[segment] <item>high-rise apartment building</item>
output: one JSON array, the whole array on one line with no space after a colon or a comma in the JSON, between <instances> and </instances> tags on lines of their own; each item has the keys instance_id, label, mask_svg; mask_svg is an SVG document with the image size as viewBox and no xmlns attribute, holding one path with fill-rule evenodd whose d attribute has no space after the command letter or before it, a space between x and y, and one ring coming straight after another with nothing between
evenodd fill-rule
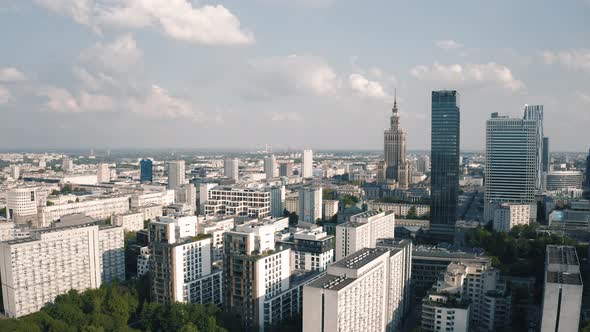
<instances>
[{"instance_id":1,"label":"high-rise apartment building","mask_svg":"<svg viewBox=\"0 0 590 332\"><path fill-rule=\"evenodd\" d=\"M140 182L153 182L153 164L152 160L148 159L142 159L140 162Z\"/></svg>"},{"instance_id":2,"label":"high-rise apartment building","mask_svg":"<svg viewBox=\"0 0 590 332\"><path fill-rule=\"evenodd\" d=\"M223 235L224 233L233 229L235 225L234 218L220 217L222 218L199 217L198 234L210 234L212 237L212 249L213 247L212 260L214 262L221 262L223 259Z\"/></svg>"},{"instance_id":3,"label":"high-rise apartment building","mask_svg":"<svg viewBox=\"0 0 590 332\"><path fill-rule=\"evenodd\" d=\"M276 157L273 155L269 156L264 158L264 171L267 179L270 179L275 177L276 163Z\"/></svg>"},{"instance_id":4,"label":"high-rise apartment building","mask_svg":"<svg viewBox=\"0 0 590 332\"><path fill-rule=\"evenodd\" d=\"M195 214L197 210L197 203L196 188L194 184L190 183L189 184L185 184L176 189L175 190L175 204L184 204L190 207L191 214Z\"/></svg>"},{"instance_id":5,"label":"high-rise apartment building","mask_svg":"<svg viewBox=\"0 0 590 332\"><path fill-rule=\"evenodd\" d=\"M214 304L220 306L222 302L222 270L212 270L212 236L207 234L197 235L197 216L188 216L179 218L163 217L156 221L151 221L149 227L150 251L153 264L152 285L154 300L159 303L168 304L176 302L208 304Z\"/></svg>"},{"instance_id":6,"label":"high-rise apartment building","mask_svg":"<svg viewBox=\"0 0 590 332\"><path fill-rule=\"evenodd\" d=\"M528 225L530 222L530 205L526 204L513 204L505 203L495 208L493 223L493 230L501 232L509 232L514 226L521 225Z\"/></svg>"},{"instance_id":7,"label":"high-rise apartment building","mask_svg":"<svg viewBox=\"0 0 590 332\"><path fill-rule=\"evenodd\" d=\"M365 248L327 267L327 273L304 287L303 308L303 332L324 331L364 331L368 332L399 331L401 327L404 296L402 285L404 266L407 262L403 254L403 250L394 248Z\"/></svg>"},{"instance_id":8,"label":"high-rise apartment building","mask_svg":"<svg viewBox=\"0 0 590 332\"><path fill-rule=\"evenodd\" d=\"M124 228L119 226L111 225L99 225L99 244L101 280L102 283L109 283L115 281L125 281L125 250L124 246L125 242L124 237Z\"/></svg>"},{"instance_id":9,"label":"high-rise apartment building","mask_svg":"<svg viewBox=\"0 0 590 332\"><path fill-rule=\"evenodd\" d=\"M388 179L397 181L401 187L407 187L409 174L409 166L406 161L406 131L401 127L399 122L400 118L397 105L397 101L395 99L390 120L390 127L384 133L384 153L386 178Z\"/></svg>"},{"instance_id":10,"label":"high-rise apartment building","mask_svg":"<svg viewBox=\"0 0 590 332\"><path fill-rule=\"evenodd\" d=\"M302 178L312 178L313 176L313 151L310 149L305 149L303 152L302 158L301 175Z\"/></svg>"},{"instance_id":11,"label":"high-rise apartment building","mask_svg":"<svg viewBox=\"0 0 590 332\"><path fill-rule=\"evenodd\" d=\"M313 223L317 220L322 218L322 210L323 206L322 201L322 188L313 186L307 186L299 189L299 220L304 222Z\"/></svg>"},{"instance_id":12,"label":"high-rise apartment building","mask_svg":"<svg viewBox=\"0 0 590 332\"><path fill-rule=\"evenodd\" d=\"M531 208L531 219L536 219L536 207L535 194L541 189L542 167L542 136L539 140L539 132L542 128L542 107L538 115L539 109L527 109L523 119L501 116L496 113L492 113L491 118L487 121L486 130L486 149L484 211L484 221L489 222L493 221L495 208L503 203L529 204Z\"/></svg>"},{"instance_id":13,"label":"high-rise apartment building","mask_svg":"<svg viewBox=\"0 0 590 332\"><path fill-rule=\"evenodd\" d=\"M357 214L350 217L350 221L336 226L336 246L335 259L339 260L364 248L375 248L378 239L385 238L394 238L395 220L395 215L390 212L367 211L362 213Z\"/></svg>"},{"instance_id":14,"label":"high-rise apartment building","mask_svg":"<svg viewBox=\"0 0 590 332\"><path fill-rule=\"evenodd\" d=\"M336 216L339 211L339 201L337 200L324 200L322 201L323 207L323 219L327 221L331 219L335 216Z\"/></svg>"},{"instance_id":15,"label":"high-rise apartment building","mask_svg":"<svg viewBox=\"0 0 590 332\"><path fill-rule=\"evenodd\" d=\"M284 216L286 190L284 186L275 186L268 189L270 193L270 216L277 218Z\"/></svg>"},{"instance_id":16,"label":"high-rise apartment building","mask_svg":"<svg viewBox=\"0 0 590 332\"><path fill-rule=\"evenodd\" d=\"M37 221L37 208L39 204L38 201L37 192L35 188L14 188L6 192L6 220L19 224L35 225Z\"/></svg>"},{"instance_id":17,"label":"high-rise apartment building","mask_svg":"<svg viewBox=\"0 0 590 332\"><path fill-rule=\"evenodd\" d=\"M44 206L39 209L37 224L40 227L46 227L63 216L71 214L84 214L95 219L103 220L111 217L115 215L128 212L130 207L129 200L129 196L114 196L106 198L87 200L77 202L61 204L57 204L50 206Z\"/></svg>"},{"instance_id":18,"label":"high-rise apartment building","mask_svg":"<svg viewBox=\"0 0 590 332\"><path fill-rule=\"evenodd\" d=\"M459 95L457 91L432 91L431 154L431 233L435 236L448 239L453 236L456 219L459 185L459 160L460 138L460 118Z\"/></svg>"},{"instance_id":19,"label":"high-rise apartment building","mask_svg":"<svg viewBox=\"0 0 590 332\"><path fill-rule=\"evenodd\" d=\"M577 253L575 248L570 246L560 246L548 245L546 252L542 313L541 332L551 332L555 331L564 332L573 332L578 331L582 300L583 289L583 285Z\"/></svg>"},{"instance_id":20,"label":"high-rise apartment building","mask_svg":"<svg viewBox=\"0 0 590 332\"><path fill-rule=\"evenodd\" d=\"M237 158L228 158L224 159L224 176L227 178L232 179L236 182L238 182L239 178L239 159Z\"/></svg>"},{"instance_id":21,"label":"high-rise apartment building","mask_svg":"<svg viewBox=\"0 0 590 332\"><path fill-rule=\"evenodd\" d=\"M176 161L170 161L168 164L168 189L176 189L185 184L185 160L178 160Z\"/></svg>"},{"instance_id":22,"label":"high-rise apartment building","mask_svg":"<svg viewBox=\"0 0 590 332\"><path fill-rule=\"evenodd\" d=\"M311 271L324 271L334 260L334 236L329 235L323 230L322 226L318 226L314 224L299 222L295 227L290 227L291 233L288 238L282 240L277 242L278 247L291 248L291 269Z\"/></svg>"},{"instance_id":23,"label":"high-rise apartment building","mask_svg":"<svg viewBox=\"0 0 590 332\"><path fill-rule=\"evenodd\" d=\"M97 166L97 181L99 184L102 183L110 182L110 172L109 165L105 163L99 163Z\"/></svg>"},{"instance_id":24,"label":"high-rise apartment building","mask_svg":"<svg viewBox=\"0 0 590 332\"><path fill-rule=\"evenodd\" d=\"M293 163L290 161L286 161L288 162L283 162L279 164L279 176L282 177L289 177L293 175Z\"/></svg>"},{"instance_id":25,"label":"high-rise apartment building","mask_svg":"<svg viewBox=\"0 0 590 332\"><path fill-rule=\"evenodd\" d=\"M246 216L255 218L268 216L270 214L271 196L270 191L245 188L223 187L219 186L209 190L209 196L204 208L204 214L211 216L217 215L240 216Z\"/></svg>"}]
</instances>

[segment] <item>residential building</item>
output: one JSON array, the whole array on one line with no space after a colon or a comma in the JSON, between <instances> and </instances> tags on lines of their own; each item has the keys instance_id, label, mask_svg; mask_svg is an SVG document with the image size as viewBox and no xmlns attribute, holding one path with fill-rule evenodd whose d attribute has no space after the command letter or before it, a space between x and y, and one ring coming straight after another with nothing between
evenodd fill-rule
<instances>
[{"instance_id":1,"label":"residential building","mask_svg":"<svg viewBox=\"0 0 590 332\"><path fill-rule=\"evenodd\" d=\"M277 246L291 249L291 270L324 271L334 260L334 236L329 235L324 231L322 227L314 224L299 222L288 238L277 242Z\"/></svg>"},{"instance_id":2,"label":"residential building","mask_svg":"<svg viewBox=\"0 0 590 332\"><path fill-rule=\"evenodd\" d=\"M531 208L531 217L532 221L536 220L536 207L535 194L541 189L542 165L542 135L540 141L538 136L542 134L542 109L525 109L525 115L522 119L503 116L493 113L486 126L486 160L484 206L484 222L493 222L495 208L503 203L529 204Z\"/></svg>"},{"instance_id":3,"label":"residential building","mask_svg":"<svg viewBox=\"0 0 590 332\"><path fill-rule=\"evenodd\" d=\"M573 332L578 331L581 311L583 288L582 277L580 271L580 265L577 254L576 249L570 246L562 246L548 245L546 252L542 313L541 332L557 331L562 332Z\"/></svg>"},{"instance_id":4,"label":"residential building","mask_svg":"<svg viewBox=\"0 0 590 332\"><path fill-rule=\"evenodd\" d=\"M105 163L99 163L97 166L97 184L110 182L110 172L109 165Z\"/></svg>"},{"instance_id":5,"label":"residential building","mask_svg":"<svg viewBox=\"0 0 590 332\"><path fill-rule=\"evenodd\" d=\"M264 158L264 171L267 179L270 179L275 177L276 163L276 157L273 155L269 156Z\"/></svg>"},{"instance_id":6,"label":"residential building","mask_svg":"<svg viewBox=\"0 0 590 332\"><path fill-rule=\"evenodd\" d=\"M170 304L175 302L209 304L220 306L223 302L222 293L222 270L212 270L212 236L207 234L197 235L197 216L188 216L176 218L163 217L158 221L152 221L149 226L150 248L153 269L152 278L152 290L154 301L164 304Z\"/></svg>"},{"instance_id":7,"label":"residential building","mask_svg":"<svg viewBox=\"0 0 590 332\"><path fill-rule=\"evenodd\" d=\"M129 211L129 212L121 214L116 215L112 217L112 224L117 226L121 226L125 231L130 232L134 232L139 230L144 229L144 219L144 213L140 211Z\"/></svg>"},{"instance_id":8,"label":"residential building","mask_svg":"<svg viewBox=\"0 0 590 332\"><path fill-rule=\"evenodd\" d=\"M192 214L196 214L197 210L196 208L197 204L196 188L194 184L191 183L182 185L175 190L175 204L185 204L189 206L192 211Z\"/></svg>"},{"instance_id":9,"label":"residential building","mask_svg":"<svg viewBox=\"0 0 590 332\"><path fill-rule=\"evenodd\" d=\"M336 247L335 258L337 261L364 248L375 248L378 239L385 238L394 238L395 220L395 215L392 213L373 211L367 211L352 216L349 222L336 225Z\"/></svg>"},{"instance_id":10,"label":"residential building","mask_svg":"<svg viewBox=\"0 0 590 332\"><path fill-rule=\"evenodd\" d=\"M459 95L457 91L432 91L431 150L431 228L430 233L440 238L449 239L453 237L458 199L459 187L459 158L460 136L460 118Z\"/></svg>"},{"instance_id":11,"label":"residential building","mask_svg":"<svg viewBox=\"0 0 590 332\"><path fill-rule=\"evenodd\" d=\"M300 215L299 206L299 197L298 195L296 196L286 196L285 201L285 208L289 213L295 212L298 216Z\"/></svg>"},{"instance_id":12,"label":"residential building","mask_svg":"<svg viewBox=\"0 0 590 332\"><path fill-rule=\"evenodd\" d=\"M323 208L322 207L323 216L323 220L330 220L335 216L336 216L339 210L339 201L337 200L322 200Z\"/></svg>"},{"instance_id":13,"label":"residential building","mask_svg":"<svg viewBox=\"0 0 590 332\"><path fill-rule=\"evenodd\" d=\"M531 217L530 214L530 205L526 204L512 204L504 203L497 207L496 206L493 222L493 229L496 231L505 232L509 232L514 226L521 225L529 225Z\"/></svg>"},{"instance_id":14,"label":"residential building","mask_svg":"<svg viewBox=\"0 0 590 332\"><path fill-rule=\"evenodd\" d=\"M209 191L214 188L218 186L218 184L216 183L205 183L201 182L199 186L199 214L203 214L205 205L207 203L209 195Z\"/></svg>"},{"instance_id":15,"label":"residential building","mask_svg":"<svg viewBox=\"0 0 590 332\"><path fill-rule=\"evenodd\" d=\"M293 163L290 161L286 161L288 162L283 162L279 164L279 176L282 177L289 177L293 175Z\"/></svg>"},{"instance_id":16,"label":"residential building","mask_svg":"<svg viewBox=\"0 0 590 332\"><path fill-rule=\"evenodd\" d=\"M267 217L270 213L270 193L269 191L246 188L226 187L219 186L209 190L209 197L205 205L204 214L209 216L218 215L238 216L259 217Z\"/></svg>"},{"instance_id":17,"label":"residential building","mask_svg":"<svg viewBox=\"0 0 590 332\"><path fill-rule=\"evenodd\" d=\"M443 294L429 294L422 302L421 329L430 332L442 331L465 332L471 331L469 328L470 306L468 302L459 300L456 295Z\"/></svg>"},{"instance_id":18,"label":"residential building","mask_svg":"<svg viewBox=\"0 0 590 332\"><path fill-rule=\"evenodd\" d=\"M315 223L319 219L323 218L322 209L322 188L313 186L302 187L299 191L299 220L304 222Z\"/></svg>"},{"instance_id":19,"label":"residential building","mask_svg":"<svg viewBox=\"0 0 590 332\"><path fill-rule=\"evenodd\" d=\"M38 217L37 214L37 208L39 204L37 192L35 188L14 188L6 192L6 219L11 222L21 225L36 225Z\"/></svg>"},{"instance_id":20,"label":"residential building","mask_svg":"<svg viewBox=\"0 0 590 332\"><path fill-rule=\"evenodd\" d=\"M10 168L10 177L16 180L18 180L20 177L20 167L17 165L11 165Z\"/></svg>"},{"instance_id":21,"label":"residential building","mask_svg":"<svg viewBox=\"0 0 590 332\"><path fill-rule=\"evenodd\" d=\"M284 216L285 204L285 199L286 191L284 186L275 186L268 189L270 193L270 216L277 218Z\"/></svg>"},{"instance_id":22,"label":"residential building","mask_svg":"<svg viewBox=\"0 0 590 332\"><path fill-rule=\"evenodd\" d=\"M117 280L121 282L125 280L125 264L124 233L123 227L112 225L99 225L99 242L101 281L103 283L109 283Z\"/></svg>"},{"instance_id":23,"label":"residential building","mask_svg":"<svg viewBox=\"0 0 590 332\"><path fill-rule=\"evenodd\" d=\"M140 182L144 183L145 182L153 182L153 164L152 160L148 159L142 159L140 162Z\"/></svg>"},{"instance_id":24,"label":"residential building","mask_svg":"<svg viewBox=\"0 0 590 332\"><path fill-rule=\"evenodd\" d=\"M64 172L70 172L74 170L74 165L73 160L72 160L67 156L63 158L61 167Z\"/></svg>"},{"instance_id":25,"label":"residential building","mask_svg":"<svg viewBox=\"0 0 590 332\"><path fill-rule=\"evenodd\" d=\"M113 215L125 213L129 211L129 196L117 196L99 199L84 200L84 201L41 207L39 211L38 220L39 227L46 227L63 216L71 214L83 214L96 219L107 219L112 217Z\"/></svg>"},{"instance_id":26,"label":"residential building","mask_svg":"<svg viewBox=\"0 0 590 332\"><path fill-rule=\"evenodd\" d=\"M224 161L224 176L227 178L232 179L236 182L240 181L239 180L239 159L235 158L226 158Z\"/></svg>"},{"instance_id":27,"label":"residential building","mask_svg":"<svg viewBox=\"0 0 590 332\"><path fill-rule=\"evenodd\" d=\"M217 218L209 218L205 217L203 220L199 220L198 231L199 234L210 234L212 237L212 262L219 262L223 260L223 234L233 229L235 225L234 218L227 218L223 217Z\"/></svg>"},{"instance_id":28,"label":"residential building","mask_svg":"<svg viewBox=\"0 0 590 332\"><path fill-rule=\"evenodd\" d=\"M417 217L423 217L429 215L430 211L430 206L422 204L396 203L385 203L374 201L370 201L368 204L368 209L371 210L382 211L387 212L391 211L398 217L403 217L407 216L410 210L414 209Z\"/></svg>"},{"instance_id":29,"label":"residential building","mask_svg":"<svg viewBox=\"0 0 590 332\"><path fill-rule=\"evenodd\" d=\"M302 178L312 178L313 176L313 151L310 149L305 149L303 152L302 160L301 173L300 173Z\"/></svg>"},{"instance_id":30,"label":"residential building","mask_svg":"<svg viewBox=\"0 0 590 332\"><path fill-rule=\"evenodd\" d=\"M422 173L426 173L430 172L431 167L430 164L430 156L426 155L423 155L419 156L416 163L416 167L417 171Z\"/></svg>"},{"instance_id":31,"label":"residential building","mask_svg":"<svg viewBox=\"0 0 590 332\"><path fill-rule=\"evenodd\" d=\"M176 189L185 184L185 160L178 160L176 161L172 161L168 162L168 189Z\"/></svg>"},{"instance_id":32,"label":"residential building","mask_svg":"<svg viewBox=\"0 0 590 332\"><path fill-rule=\"evenodd\" d=\"M404 260L401 249L377 248L365 248L328 266L327 273L304 287L303 308L303 332L324 331L365 331L369 332L396 331L400 330L403 318L401 314L404 292L399 281L403 279L402 275Z\"/></svg>"}]
</instances>

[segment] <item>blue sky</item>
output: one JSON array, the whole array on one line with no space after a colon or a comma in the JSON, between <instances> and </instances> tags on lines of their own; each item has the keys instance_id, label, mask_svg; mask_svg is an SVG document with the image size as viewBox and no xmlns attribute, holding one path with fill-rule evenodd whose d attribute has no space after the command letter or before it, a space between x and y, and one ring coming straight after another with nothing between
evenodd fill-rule
<instances>
[{"instance_id":1,"label":"blue sky","mask_svg":"<svg viewBox=\"0 0 590 332\"><path fill-rule=\"evenodd\" d=\"M428 149L430 144L430 90L455 89L461 93L462 150L483 150L486 120L493 111L520 117L523 104L545 104L545 131L554 150L585 151L590 142L590 0L547 1L458 1L248 0L210 1L166 0L3 0L0 4L0 38L3 42L0 65L0 148L171 148L258 148L267 143L277 147L328 149L381 149L395 88L410 149Z\"/></svg>"}]
</instances>

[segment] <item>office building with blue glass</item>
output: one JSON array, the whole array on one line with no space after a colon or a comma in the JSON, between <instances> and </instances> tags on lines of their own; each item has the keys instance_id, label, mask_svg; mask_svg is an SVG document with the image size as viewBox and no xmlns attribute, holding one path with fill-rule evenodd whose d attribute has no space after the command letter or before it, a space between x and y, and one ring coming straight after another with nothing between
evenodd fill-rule
<instances>
[{"instance_id":1,"label":"office building with blue glass","mask_svg":"<svg viewBox=\"0 0 590 332\"><path fill-rule=\"evenodd\" d=\"M148 159L142 159L140 162L140 182L152 182L153 180L153 164L152 160Z\"/></svg>"}]
</instances>

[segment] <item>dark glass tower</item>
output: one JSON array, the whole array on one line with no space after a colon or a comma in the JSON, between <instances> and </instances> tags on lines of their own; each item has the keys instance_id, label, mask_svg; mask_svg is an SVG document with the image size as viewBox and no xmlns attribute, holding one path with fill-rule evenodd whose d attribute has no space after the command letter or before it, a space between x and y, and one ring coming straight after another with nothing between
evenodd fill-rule
<instances>
[{"instance_id":1,"label":"dark glass tower","mask_svg":"<svg viewBox=\"0 0 590 332\"><path fill-rule=\"evenodd\" d=\"M451 240L454 235L459 186L459 160L460 126L459 94L455 91L432 91L431 161L431 232L434 237Z\"/></svg>"},{"instance_id":2,"label":"dark glass tower","mask_svg":"<svg viewBox=\"0 0 590 332\"><path fill-rule=\"evenodd\" d=\"M590 192L590 151L589 149L589 153L586 159L586 187Z\"/></svg>"},{"instance_id":3,"label":"dark glass tower","mask_svg":"<svg viewBox=\"0 0 590 332\"><path fill-rule=\"evenodd\" d=\"M142 159L140 162L140 182L152 182L153 180L153 164L152 160L148 159Z\"/></svg>"}]
</instances>

